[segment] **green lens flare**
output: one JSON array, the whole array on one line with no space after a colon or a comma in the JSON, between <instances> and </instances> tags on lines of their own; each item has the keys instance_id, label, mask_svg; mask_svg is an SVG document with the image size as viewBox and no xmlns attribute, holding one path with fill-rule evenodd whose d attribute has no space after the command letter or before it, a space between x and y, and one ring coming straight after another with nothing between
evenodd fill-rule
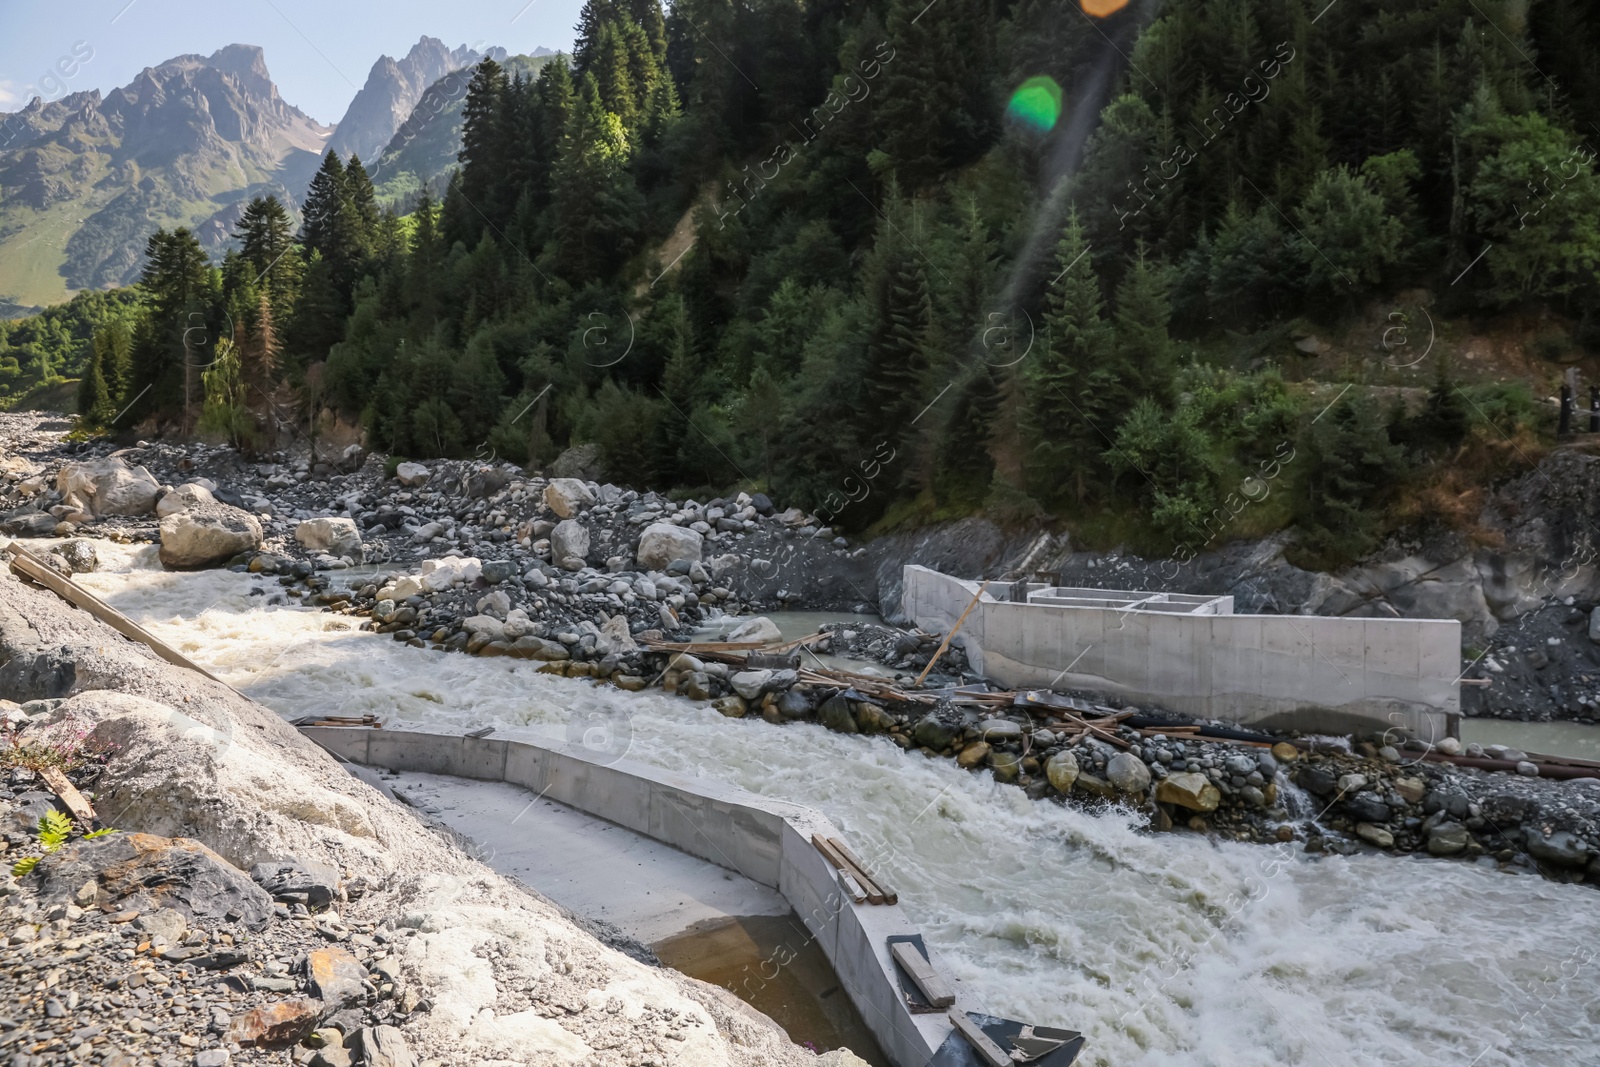
<instances>
[{"instance_id":1,"label":"green lens flare","mask_svg":"<svg viewBox=\"0 0 1600 1067\"><path fill-rule=\"evenodd\" d=\"M1015 91L1007 107L1007 114L1017 121L1042 132L1052 129L1060 117L1063 95L1061 87L1049 76L1037 76L1028 79Z\"/></svg>"}]
</instances>

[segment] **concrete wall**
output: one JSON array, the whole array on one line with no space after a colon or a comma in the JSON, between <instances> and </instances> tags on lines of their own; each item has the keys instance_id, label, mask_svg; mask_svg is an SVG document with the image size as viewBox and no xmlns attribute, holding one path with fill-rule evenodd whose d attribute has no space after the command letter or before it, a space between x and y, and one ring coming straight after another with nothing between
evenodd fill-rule
<instances>
[{"instance_id":1,"label":"concrete wall","mask_svg":"<svg viewBox=\"0 0 1600 1067\"><path fill-rule=\"evenodd\" d=\"M854 905L841 893L832 868L811 843L812 833L843 837L824 816L810 808L768 799L713 780L686 777L626 759L607 763L586 749L511 730L477 739L445 731L402 731L307 727L301 732L337 757L359 764L509 782L662 842L780 891L815 937L867 1026L896 1067L924 1067L952 1030L943 1014L913 1015L906 1009L886 943L888 936L918 933L898 905Z\"/></svg>"},{"instance_id":2,"label":"concrete wall","mask_svg":"<svg viewBox=\"0 0 1600 1067\"><path fill-rule=\"evenodd\" d=\"M1198 716L1312 731L1342 732L1407 728L1426 739L1446 736L1448 715L1459 714L1460 624L1453 620L1356 619L1309 616L1190 614L997 602L984 594L957 635L975 669L996 683L1016 687L1101 690ZM971 602L980 585L918 566L904 567L903 611L920 626L935 633L947 631Z\"/></svg>"}]
</instances>

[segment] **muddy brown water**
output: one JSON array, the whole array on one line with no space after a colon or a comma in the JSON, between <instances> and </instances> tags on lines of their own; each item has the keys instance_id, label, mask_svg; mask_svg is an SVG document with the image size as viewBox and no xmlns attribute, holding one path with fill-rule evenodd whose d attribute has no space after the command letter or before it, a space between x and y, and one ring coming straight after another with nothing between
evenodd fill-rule
<instances>
[{"instance_id":1,"label":"muddy brown water","mask_svg":"<svg viewBox=\"0 0 1600 1067\"><path fill-rule=\"evenodd\" d=\"M724 987L771 1018L797 1043L808 1044L819 1053L845 1047L875 1067L891 1067L840 983L824 953L794 913L784 916L752 916L706 920L685 932L650 946L664 964L695 978Z\"/></svg>"}]
</instances>

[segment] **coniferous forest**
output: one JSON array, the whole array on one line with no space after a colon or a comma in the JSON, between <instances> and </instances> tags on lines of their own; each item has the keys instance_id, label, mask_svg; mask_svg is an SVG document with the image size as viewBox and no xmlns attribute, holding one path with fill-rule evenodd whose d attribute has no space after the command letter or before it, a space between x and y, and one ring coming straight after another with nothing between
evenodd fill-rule
<instances>
[{"instance_id":1,"label":"coniferous forest","mask_svg":"<svg viewBox=\"0 0 1600 1067\"><path fill-rule=\"evenodd\" d=\"M1395 521L1427 518L1409 487L1440 481L1439 468L1537 434L1539 416L1523 383L1457 380L1460 369L1436 360L1412 405L1284 367L1295 335L1333 329L1408 290L1430 290L1435 316L1467 318L1536 311L1569 325L1552 344L1594 349L1600 207L1592 146L1600 143L1600 25L1578 0L1430 0L1399 6L1368 0L1198 0L1190 4L1051 0L676 0L589 0L573 50L527 78L486 59L472 72L458 169L407 203L382 204L360 159L327 154L295 217L274 197L254 199L235 231L239 248L213 264L187 229L153 233L135 296L87 294L75 322L83 360L79 407L86 428L178 427L266 450L326 412L363 424L370 447L400 456L489 456L540 467L574 444L596 444L608 479L687 492L759 487L853 529L984 512L1006 520L1055 516L1100 537L1195 550L1215 537L1241 486L1283 486L1249 522L1299 525L1304 552L1325 560L1359 556ZM70 349L67 327L43 317L0 328L7 353Z\"/></svg>"}]
</instances>

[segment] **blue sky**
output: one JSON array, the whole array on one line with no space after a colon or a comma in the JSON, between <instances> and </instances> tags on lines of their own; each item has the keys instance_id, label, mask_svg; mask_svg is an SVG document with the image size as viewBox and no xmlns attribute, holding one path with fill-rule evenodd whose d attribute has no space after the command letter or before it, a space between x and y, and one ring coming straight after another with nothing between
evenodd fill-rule
<instances>
[{"instance_id":1,"label":"blue sky","mask_svg":"<svg viewBox=\"0 0 1600 1067\"><path fill-rule=\"evenodd\" d=\"M14 111L36 94L52 100L68 92L97 88L104 92L129 82L142 69L183 53L210 54L230 43L257 44L264 49L267 66L284 99L326 125L338 120L379 55L403 56L422 35L437 37L451 47L499 45L517 54L542 46L569 52L582 0L390 0L380 3L339 0L103 0L49 0L48 4L0 0L0 111Z\"/></svg>"}]
</instances>

